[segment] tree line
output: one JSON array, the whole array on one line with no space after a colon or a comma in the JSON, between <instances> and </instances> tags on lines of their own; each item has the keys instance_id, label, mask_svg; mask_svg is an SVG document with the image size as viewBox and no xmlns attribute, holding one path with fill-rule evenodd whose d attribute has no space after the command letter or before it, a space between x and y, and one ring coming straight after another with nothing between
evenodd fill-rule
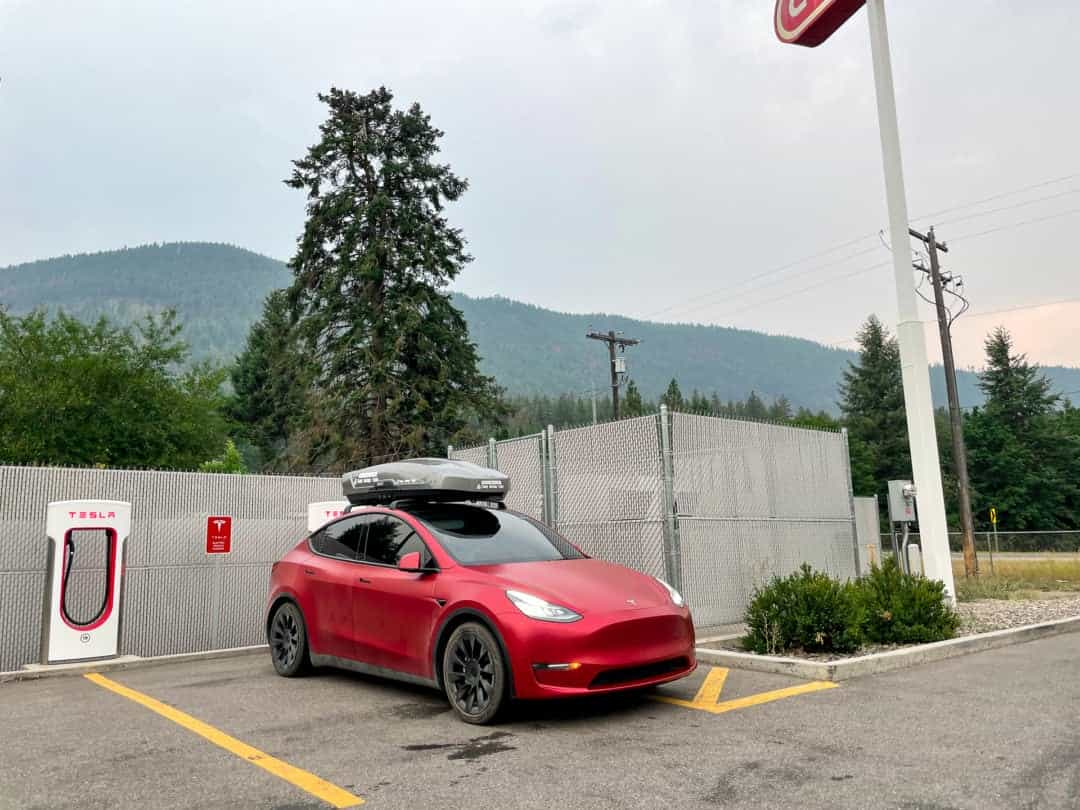
<instances>
[{"instance_id":1,"label":"tree line","mask_svg":"<svg viewBox=\"0 0 1080 810\"><path fill-rule=\"evenodd\" d=\"M967 448L972 501L977 531L990 530L989 509L996 508L1001 528L1014 531L1080 529L1080 413L1067 397L1053 391L1050 381L1021 353L1016 352L1011 334L1001 326L990 333L985 340L985 367L978 376L985 403L963 411L963 427ZM876 317L871 317L858 332L859 358L845 374L840 387L840 409L849 434L854 490L859 495L877 494L884 505L887 480L911 478L911 466L898 344ZM949 525L959 525L956 481L947 410L936 411L936 424Z\"/></svg>"}]
</instances>

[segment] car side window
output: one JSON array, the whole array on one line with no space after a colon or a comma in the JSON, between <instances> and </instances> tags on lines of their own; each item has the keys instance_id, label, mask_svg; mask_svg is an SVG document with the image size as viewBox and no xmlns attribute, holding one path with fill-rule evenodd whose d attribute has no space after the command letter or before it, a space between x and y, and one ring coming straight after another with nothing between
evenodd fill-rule
<instances>
[{"instance_id":1,"label":"car side window","mask_svg":"<svg viewBox=\"0 0 1080 810\"><path fill-rule=\"evenodd\" d=\"M424 543L410 526L397 518L387 515L367 516L367 536L365 548L361 559L366 562L388 565L397 565L402 556L413 551L421 553L421 564L426 567L432 565L433 561Z\"/></svg>"},{"instance_id":2,"label":"car side window","mask_svg":"<svg viewBox=\"0 0 1080 810\"><path fill-rule=\"evenodd\" d=\"M311 537L310 542L312 550L321 555L352 561L358 561L361 557L365 525L361 517L354 517L337 521L325 527Z\"/></svg>"}]
</instances>

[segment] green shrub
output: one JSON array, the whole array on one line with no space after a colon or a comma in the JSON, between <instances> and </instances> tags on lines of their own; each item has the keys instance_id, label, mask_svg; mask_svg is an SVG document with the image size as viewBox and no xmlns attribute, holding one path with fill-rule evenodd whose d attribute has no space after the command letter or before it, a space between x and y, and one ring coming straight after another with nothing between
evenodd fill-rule
<instances>
[{"instance_id":1,"label":"green shrub","mask_svg":"<svg viewBox=\"0 0 1080 810\"><path fill-rule=\"evenodd\" d=\"M867 640L878 643L926 643L952 638L960 624L960 619L944 600L944 586L941 582L903 573L895 560L889 559L880 567L874 566L869 574L857 581L864 608L864 634Z\"/></svg>"},{"instance_id":2,"label":"green shrub","mask_svg":"<svg viewBox=\"0 0 1080 810\"><path fill-rule=\"evenodd\" d=\"M857 587L849 583L842 583L804 564L799 571L785 578L775 577L766 585L755 590L745 616L748 633L743 642L747 648L757 653L770 654L799 649L811 652L851 652L859 647L862 640L863 608Z\"/></svg>"}]
</instances>

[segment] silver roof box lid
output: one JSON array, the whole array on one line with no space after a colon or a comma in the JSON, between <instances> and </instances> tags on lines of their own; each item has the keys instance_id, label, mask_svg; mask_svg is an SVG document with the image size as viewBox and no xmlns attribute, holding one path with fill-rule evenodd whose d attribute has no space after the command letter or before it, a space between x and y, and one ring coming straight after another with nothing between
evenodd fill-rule
<instances>
[{"instance_id":1,"label":"silver roof box lid","mask_svg":"<svg viewBox=\"0 0 1080 810\"><path fill-rule=\"evenodd\" d=\"M343 493L352 505L383 503L400 499L455 501L504 501L510 485L508 476L498 471L467 462L435 458L420 458L378 465L347 473L342 477Z\"/></svg>"}]
</instances>

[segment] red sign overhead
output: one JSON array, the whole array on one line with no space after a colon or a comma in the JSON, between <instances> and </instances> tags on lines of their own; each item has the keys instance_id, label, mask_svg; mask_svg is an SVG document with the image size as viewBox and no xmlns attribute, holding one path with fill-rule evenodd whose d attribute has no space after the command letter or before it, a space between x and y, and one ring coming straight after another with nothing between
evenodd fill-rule
<instances>
[{"instance_id":1,"label":"red sign overhead","mask_svg":"<svg viewBox=\"0 0 1080 810\"><path fill-rule=\"evenodd\" d=\"M835 32L845 21L864 5L865 0L777 0L775 16L775 28L777 35L782 42L812 47L819 45Z\"/></svg>"},{"instance_id":2,"label":"red sign overhead","mask_svg":"<svg viewBox=\"0 0 1080 810\"><path fill-rule=\"evenodd\" d=\"M209 516L207 519L206 554L219 554L231 552L231 532L232 520L231 516Z\"/></svg>"}]
</instances>

